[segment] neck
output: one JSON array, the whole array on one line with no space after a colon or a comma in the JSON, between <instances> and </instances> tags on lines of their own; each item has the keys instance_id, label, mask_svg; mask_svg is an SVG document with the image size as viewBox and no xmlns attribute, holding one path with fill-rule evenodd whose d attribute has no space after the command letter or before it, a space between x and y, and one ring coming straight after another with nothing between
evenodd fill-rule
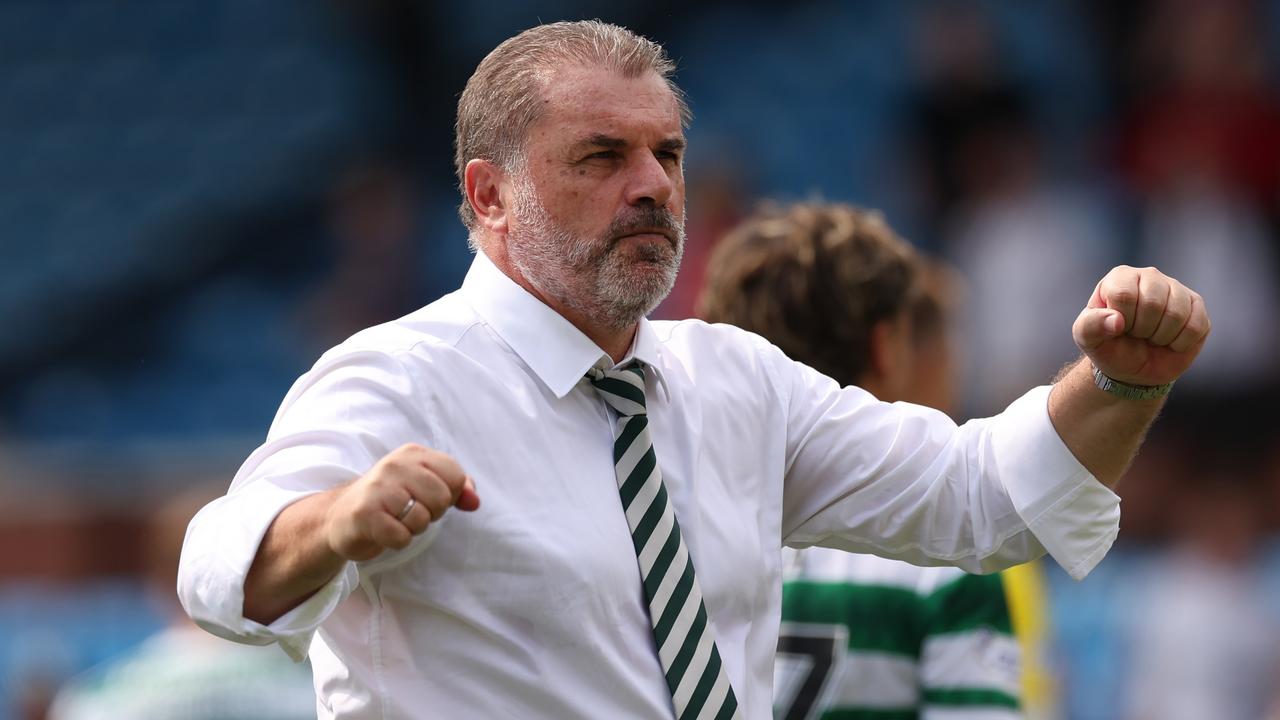
<instances>
[{"instance_id":1,"label":"neck","mask_svg":"<svg viewBox=\"0 0 1280 720\"><path fill-rule=\"evenodd\" d=\"M622 329L601 326L597 323L593 323L589 317L564 306L543 295L533 288L522 284L532 294L565 318L599 347L607 353L614 363L620 362L632 346L638 327L638 322Z\"/></svg>"},{"instance_id":2,"label":"neck","mask_svg":"<svg viewBox=\"0 0 1280 720\"><path fill-rule=\"evenodd\" d=\"M491 243L489 247L482 249L497 268L530 294L562 316L606 353L616 363L622 360L632 345L638 328L638 321L624 328L616 328L599 323L588 315L568 306L564 303L543 293L524 277L510 260L501 244Z\"/></svg>"}]
</instances>

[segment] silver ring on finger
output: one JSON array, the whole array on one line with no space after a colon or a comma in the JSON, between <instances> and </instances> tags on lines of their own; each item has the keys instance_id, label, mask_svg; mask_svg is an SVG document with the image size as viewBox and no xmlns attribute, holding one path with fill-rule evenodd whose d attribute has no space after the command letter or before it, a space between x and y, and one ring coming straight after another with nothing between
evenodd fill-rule
<instances>
[{"instance_id":1,"label":"silver ring on finger","mask_svg":"<svg viewBox=\"0 0 1280 720\"><path fill-rule=\"evenodd\" d=\"M411 496L395 518L402 523L416 505L416 499Z\"/></svg>"}]
</instances>

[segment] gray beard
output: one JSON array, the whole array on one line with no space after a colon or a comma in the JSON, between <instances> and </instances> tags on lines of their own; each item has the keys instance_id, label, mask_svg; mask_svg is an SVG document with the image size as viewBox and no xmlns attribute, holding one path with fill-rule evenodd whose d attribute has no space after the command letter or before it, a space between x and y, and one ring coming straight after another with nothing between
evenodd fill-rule
<instances>
[{"instance_id":1,"label":"gray beard","mask_svg":"<svg viewBox=\"0 0 1280 720\"><path fill-rule=\"evenodd\" d=\"M668 295L674 284L683 253L685 237L683 225L667 209L642 209L616 220L600 239L592 240L572 233L559 226L541 203L527 177L516 182L513 209L519 221L518 230L508 236L508 255L513 265L538 292L610 329L623 330L632 326L649 313ZM661 273L638 272L618 252L613 239L630 227L658 226L675 230L676 240L672 255L648 246L640 250L641 260L661 264Z\"/></svg>"}]
</instances>

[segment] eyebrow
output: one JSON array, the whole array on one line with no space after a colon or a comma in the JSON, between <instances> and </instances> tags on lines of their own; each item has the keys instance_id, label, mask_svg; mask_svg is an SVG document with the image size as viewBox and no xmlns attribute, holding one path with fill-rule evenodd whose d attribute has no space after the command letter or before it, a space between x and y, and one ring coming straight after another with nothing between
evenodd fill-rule
<instances>
[{"instance_id":1,"label":"eyebrow","mask_svg":"<svg viewBox=\"0 0 1280 720\"><path fill-rule=\"evenodd\" d=\"M626 148L628 144L626 140L601 133L596 133L589 136L578 143L577 147L600 147L617 150ZM683 151L687 144L684 138L678 137L670 137L659 142L656 149L662 151Z\"/></svg>"},{"instance_id":2,"label":"eyebrow","mask_svg":"<svg viewBox=\"0 0 1280 720\"><path fill-rule=\"evenodd\" d=\"M672 151L679 152L684 150L687 144L684 138L678 137L674 137L663 140L658 144L657 149L661 151Z\"/></svg>"}]
</instances>

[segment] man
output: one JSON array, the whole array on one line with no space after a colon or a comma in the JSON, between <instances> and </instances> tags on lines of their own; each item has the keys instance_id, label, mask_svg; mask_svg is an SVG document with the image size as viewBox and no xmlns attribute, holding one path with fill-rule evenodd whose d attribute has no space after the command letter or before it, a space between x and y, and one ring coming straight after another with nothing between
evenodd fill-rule
<instances>
[{"instance_id":1,"label":"man","mask_svg":"<svg viewBox=\"0 0 1280 720\"><path fill-rule=\"evenodd\" d=\"M813 547L787 557L775 689L775 714L783 719L861 717L944 718L959 711L972 720L1008 720L1019 717L1020 656L1000 575L970 575L952 567L921 568L898 561ZM886 403L905 400L944 409L953 403L940 276L930 281L924 261L875 214L836 204L799 204L763 209L728 233L715 250L700 303L703 317L712 322L727 322L775 341L789 357L821 369L841 384L858 385Z\"/></svg>"},{"instance_id":2,"label":"man","mask_svg":"<svg viewBox=\"0 0 1280 720\"><path fill-rule=\"evenodd\" d=\"M309 650L322 717L564 718L769 717L779 606L781 545L821 544L991 571L1048 552L1079 577L1099 560L1118 530L1118 499L1095 478L1114 484L1160 405L1159 399L1126 400L1095 385L1090 363L1142 395L1157 395L1192 363L1210 323L1194 293L1154 270L1118 269L1101 282L1073 331L1089 355L1053 388L1036 389L1000 417L958 428L935 410L884 406L789 359L762 339L731 327L643 320L673 283L682 245L684 109L662 48L613 25L584 21L538 26L504 42L482 61L458 101L457 168L471 242L480 251L461 289L404 318L360 333L324 355L287 395L264 444L247 459L227 495L201 510L188 529L178 588L189 615L214 633L250 643L278 642L297 657Z\"/></svg>"}]
</instances>

